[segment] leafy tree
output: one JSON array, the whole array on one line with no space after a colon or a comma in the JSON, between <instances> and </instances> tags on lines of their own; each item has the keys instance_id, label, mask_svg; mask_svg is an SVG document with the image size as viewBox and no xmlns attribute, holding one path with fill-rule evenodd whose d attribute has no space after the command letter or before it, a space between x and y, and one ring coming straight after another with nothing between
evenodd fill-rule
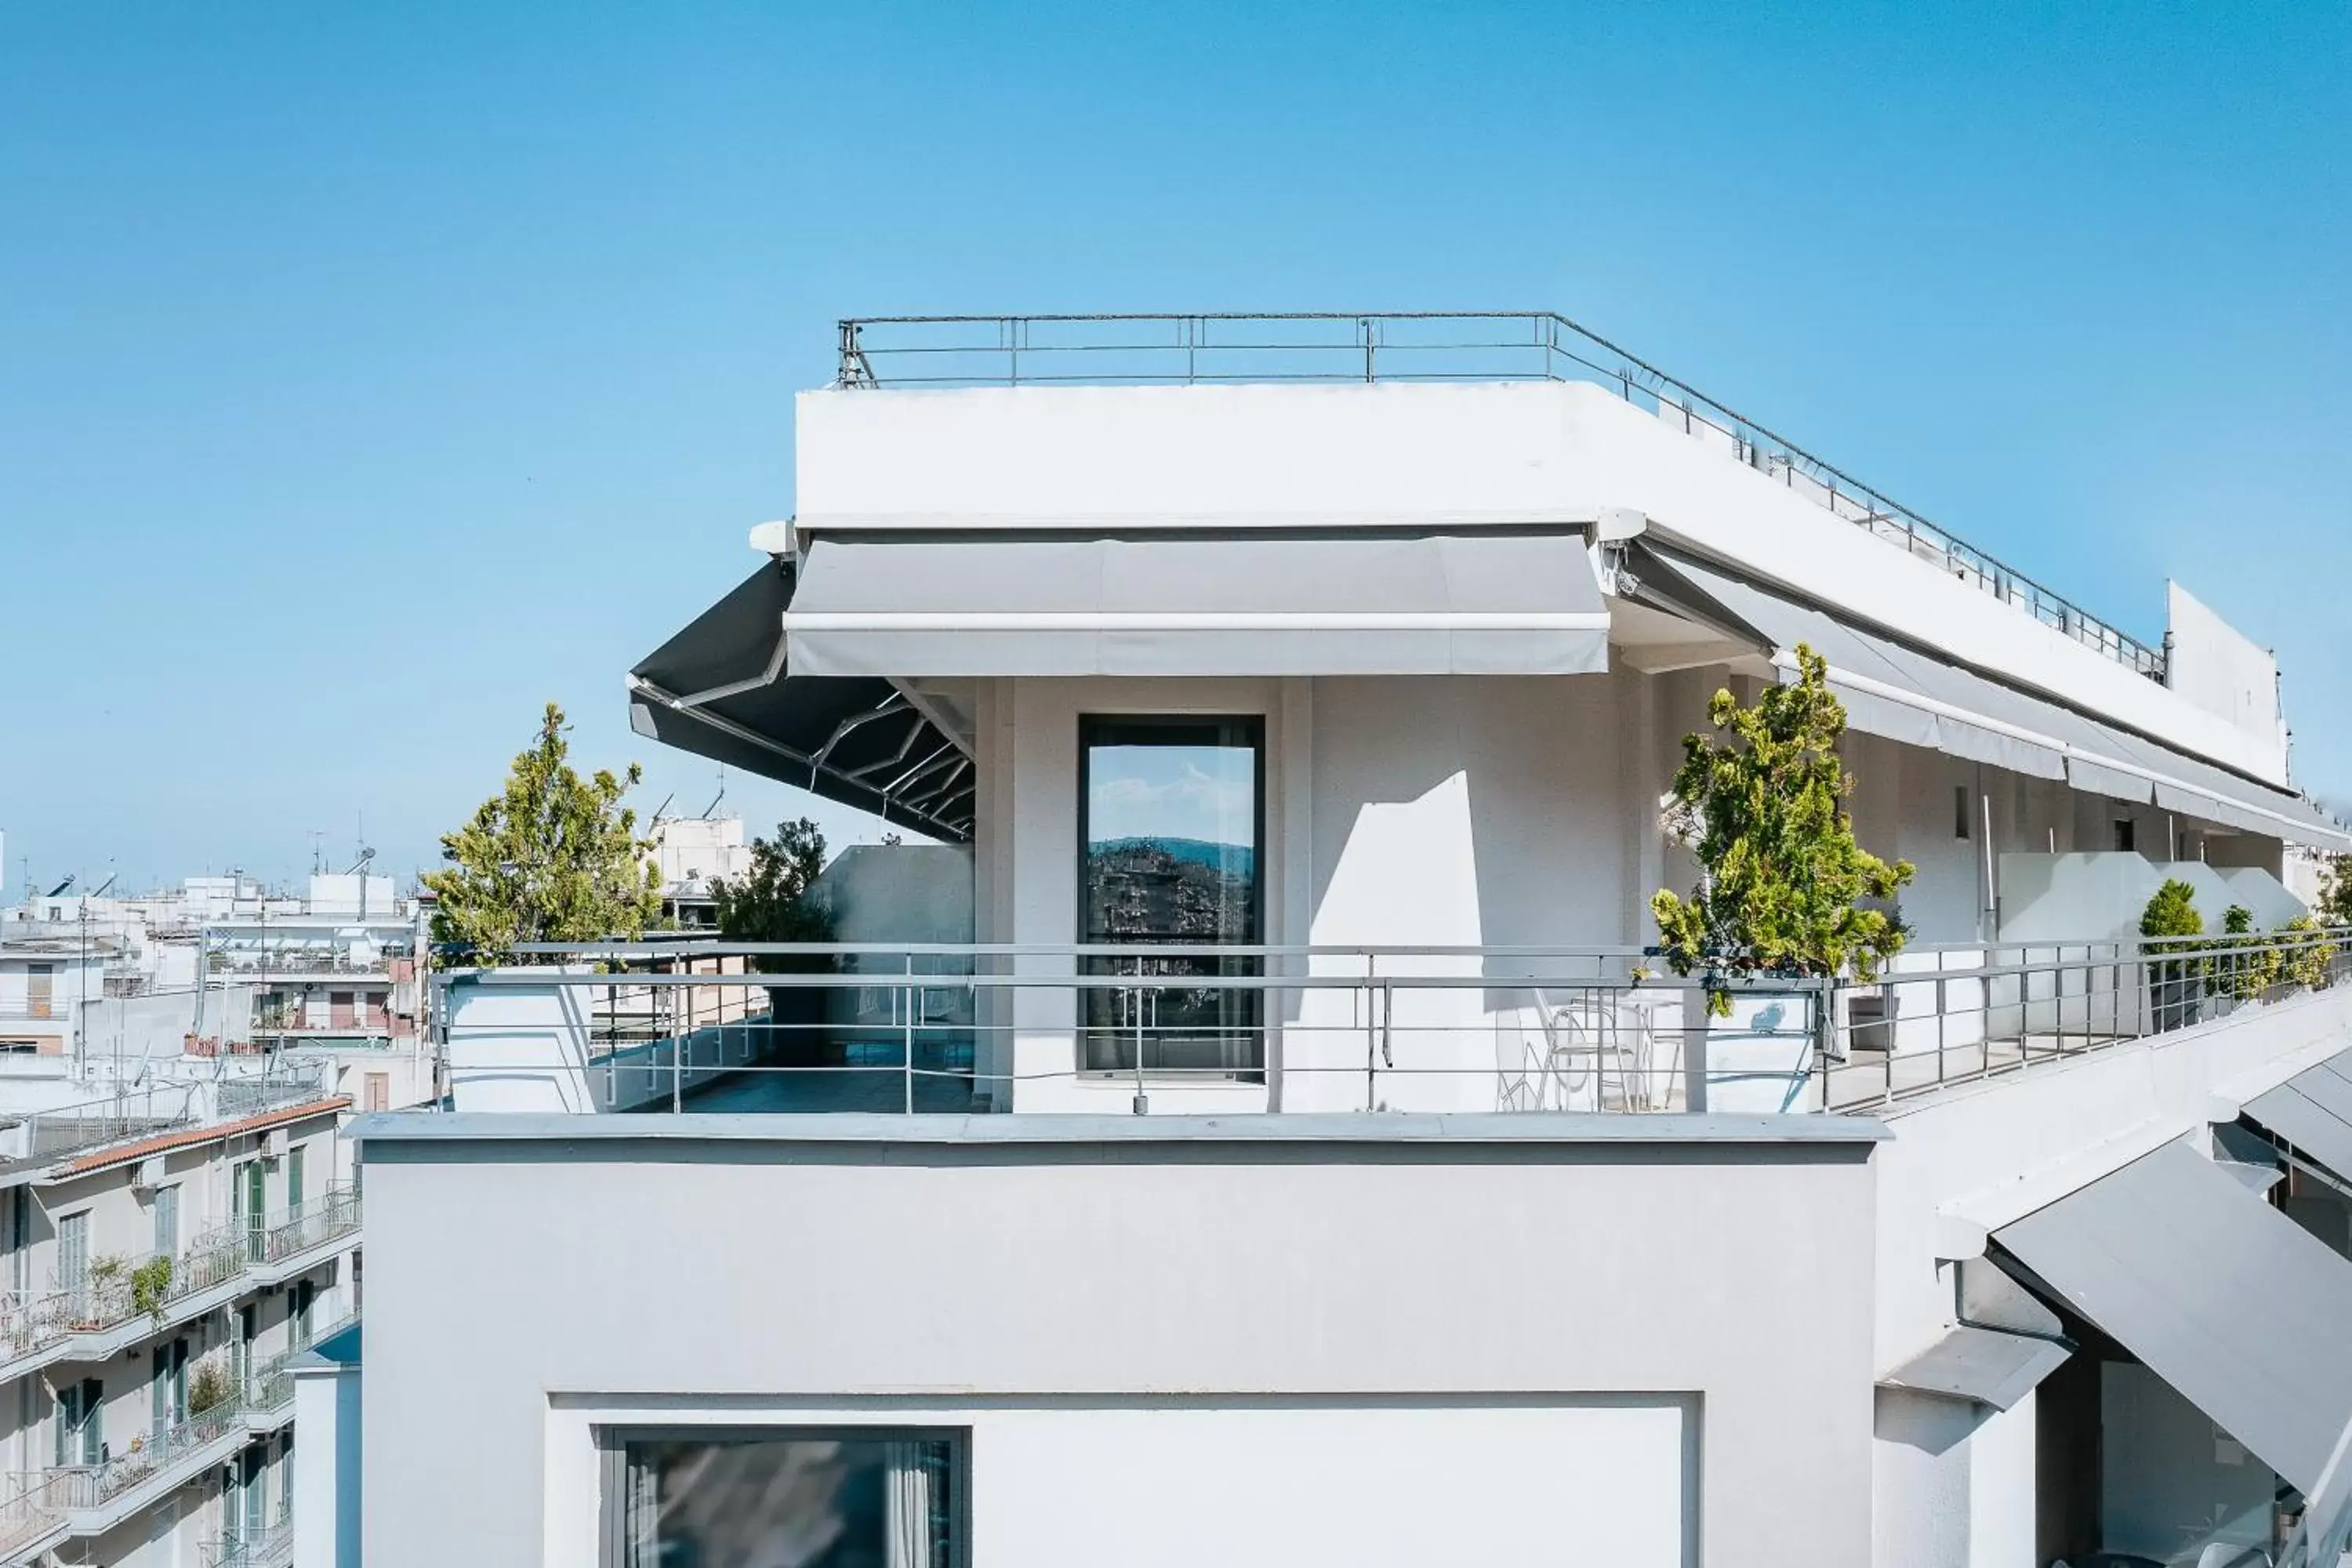
<instances>
[{"instance_id":1,"label":"leafy tree","mask_svg":"<svg viewBox=\"0 0 2352 1568\"><path fill-rule=\"evenodd\" d=\"M1830 976L1848 972L1865 984L1875 980L1880 964L1900 950L1908 933L1897 916L1858 905L1861 900L1891 900L1914 873L1909 862L1885 862L1859 847L1844 803L1853 786L1834 749L1846 726L1843 708L1827 689L1825 659L1801 644L1797 682L1769 687L1745 708L1726 689L1710 702L1709 721L1728 741L1689 733L1674 783L1670 823L1685 841L1694 841L1704 877L1688 900L1662 889L1651 900L1664 960L1680 976L1703 972L1709 979L1758 974ZM1727 1016L1732 1004L1727 989L1709 984L1709 1011Z\"/></svg>"},{"instance_id":2,"label":"leafy tree","mask_svg":"<svg viewBox=\"0 0 2352 1568\"><path fill-rule=\"evenodd\" d=\"M711 889L719 928L724 935L740 941L768 942L820 942L831 940L835 927L829 911L810 892L825 862L826 840L811 818L779 823L774 838L753 838L751 867L741 878L715 879Z\"/></svg>"},{"instance_id":3,"label":"leafy tree","mask_svg":"<svg viewBox=\"0 0 2352 1568\"><path fill-rule=\"evenodd\" d=\"M2187 881L2168 879L2145 906L2138 926L2143 938L2160 940L2199 936L2203 933L2203 921L2194 908L2194 889Z\"/></svg>"},{"instance_id":4,"label":"leafy tree","mask_svg":"<svg viewBox=\"0 0 2352 1568\"><path fill-rule=\"evenodd\" d=\"M2158 1028L2172 1027L2194 1021L2194 979L2206 975L2210 967L2208 961L2195 952L2200 944L2191 940L2203 934L2203 921L2194 908L2192 886L2179 879L2167 879L2145 906L2138 927L2150 952L2168 955L2149 963Z\"/></svg>"},{"instance_id":5,"label":"leafy tree","mask_svg":"<svg viewBox=\"0 0 2352 1568\"><path fill-rule=\"evenodd\" d=\"M2332 926L2352 924L2352 855L2336 855L2329 858L2322 880L2319 903L2313 912L2318 924Z\"/></svg>"},{"instance_id":6,"label":"leafy tree","mask_svg":"<svg viewBox=\"0 0 2352 1568\"><path fill-rule=\"evenodd\" d=\"M806 817L779 824L774 838L753 839L751 867L741 878L717 879L711 884L716 914L721 933L740 942L820 942L831 940L835 930L830 912L812 891L824 863L826 841L815 824ZM790 1065L810 1065L831 1059L834 1048L823 1026L828 992L814 986L770 986L765 1054ZM769 973L824 973L835 967L832 955L765 953L747 960L752 971Z\"/></svg>"},{"instance_id":7,"label":"leafy tree","mask_svg":"<svg viewBox=\"0 0 2352 1568\"><path fill-rule=\"evenodd\" d=\"M626 790L640 780L640 769L633 763L621 776L603 768L584 781L568 762L568 727L559 705L547 704L536 742L514 758L503 793L484 802L465 826L442 837L443 858L450 866L421 879L438 900L431 925L436 946L465 952L482 963L509 962L518 942L581 942L638 936L661 915L660 878L649 840L637 837L635 813L620 804Z\"/></svg>"}]
</instances>

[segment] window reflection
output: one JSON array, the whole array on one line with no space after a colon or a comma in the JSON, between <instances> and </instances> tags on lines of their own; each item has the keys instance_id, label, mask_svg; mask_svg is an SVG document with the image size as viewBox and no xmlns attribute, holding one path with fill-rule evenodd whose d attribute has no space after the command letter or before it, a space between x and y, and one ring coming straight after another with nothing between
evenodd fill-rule
<instances>
[{"instance_id":1,"label":"window reflection","mask_svg":"<svg viewBox=\"0 0 2352 1568\"><path fill-rule=\"evenodd\" d=\"M954 1543L952 1447L946 1437L856 1439L780 1434L761 1436L625 1441L623 1445L621 1568L952 1568Z\"/></svg>"},{"instance_id":2,"label":"window reflection","mask_svg":"<svg viewBox=\"0 0 2352 1568\"><path fill-rule=\"evenodd\" d=\"M1234 946L1259 943L1262 722L1255 719L1096 719L1085 720L1081 735L1083 820L1079 940L1086 944ZM1089 989L1085 994L1084 1065L1090 1070L1170 1073L1255 1076L1263 1068L1263 996L1257 990L1206 984ZM1264 968L1254 955L1089 958L1087 973L1181 980L1258 975Z\"/></svg>"}]
</instances>

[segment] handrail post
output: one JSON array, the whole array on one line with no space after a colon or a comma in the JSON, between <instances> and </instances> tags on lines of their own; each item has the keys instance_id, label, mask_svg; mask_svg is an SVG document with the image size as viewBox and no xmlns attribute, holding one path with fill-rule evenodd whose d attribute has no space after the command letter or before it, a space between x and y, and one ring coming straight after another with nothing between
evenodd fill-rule
<instances>
[{"instance_id":1,"label":"handrail post","mask_svg":"<svg viewBox=\"0 0 2352 1568\"><path fill-rule=\"evenodd\" d=\"M916 1001L912 982L913 969L913 953L908 952L903 957L907 980L903 994L904 1015L902 1022L902 1064L904 1086L904 1113L911 1115L915 1110L913 1058L914 1048L914 1012Z\"/></svg>"}]
</instances>

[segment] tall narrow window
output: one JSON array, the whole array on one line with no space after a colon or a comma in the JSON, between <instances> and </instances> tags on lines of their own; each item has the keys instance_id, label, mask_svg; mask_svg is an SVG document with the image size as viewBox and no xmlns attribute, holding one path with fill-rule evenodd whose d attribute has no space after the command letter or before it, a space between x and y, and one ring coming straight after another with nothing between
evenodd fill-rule
<instances>
[{"instance_id":1,"label":"tall narrow window","mask_svg":"<svg viewBox=\"0 0 2352 1568\"><path fill-rule=\"evenodd\" d=\"M288 1187L287 1208L289 1220L300 1217L305 1199L304 1179L305 1149L299 1145L289 1150L287 1158L287 1184Z\"/></svg>"},{"instance_id":2,"label":"tall narrow window","mask_svg":"<svg viewBox=\"0 0 2352 1568\"><path fill-rule=\"evenodd\" d=\"M2132 852L2136 847L2136 824L2132 818L2117 818L2113 820L2113 840L2115 849L2121 852Z\"/></svg>"},{"instance_id":3,"label":"tall narrow window","mask_svg":"<svg viewBox=\"0 0 2352 1568\"><path fill-rule=\"evenodd\" d=\"M175 1184L157 1189L152 1203L152 1251L167 1257L177 1253L180 1239L179 1218L180 1187Z\"/></svg>"},{"instance_id":4,"label":"tall narrow window","mask_svg":"<svg viewBox=\"0 0 2352 1568\"><path fill-rule=\"evenodd\" d=\"M1210 949L1254 945L1260 942L1263 724L1257 718L1086 718L1081 726L1079 941L1087 945ZM1084 992L1084 1065L1087 1070L1255 1078L1264 1068L1262 992L1253 987L1219 985L1217 979L1263 973L1257 956L1208 952L1088 956L1087 973L1134 976L1136 986L1089 988Z\"/></svg>"},{"instance_id":5,"label":"tall narrow window","mask_svg":"<svg viewBox=\"0 0 2352 1568\"><path fill-rule=\"evenodd\" d=\"M1964 784L1954 788L1954 834L1957 840L1966 840L1971 837L1969 790Z\"/></svg>"},{"instance_id":6,"label":"tall narrow window","mask_svg":"<svg viewBox=\"0 0 2352 1568\"><path fill-rule=\"evenodd\" d=\"M27 997L27 1016L34 1018L47 1018L53 1016L55 964L42 963L28 964L26 968Z\"/></svg>"},{"instance_id":7,"label":"tall narrow window","mask_svg":"<svg viewBox=\"0 0 2352 1568\"><path fill-rule=\"evenodd\" d=\"M89 1215L88 1210L62 1216L58 1223L58 1254L55 1282L73 1304L78 1316L85 1310L89 1259Z\"/></svg>"},{"instance_id":8,"label":"tall narrow window","mask_svg":"<svg viewBox=\"0 0 2352 1568\"><path fill-rule=\"evenodd\" d=\"M956 1568L964 1561L961 1443L956 1435L932 1430L900 1432L844 1429L605 1437L603 1568L669 1568L673 1564L806 1563L814 1568Z\"/></svg>"}]
</instances>

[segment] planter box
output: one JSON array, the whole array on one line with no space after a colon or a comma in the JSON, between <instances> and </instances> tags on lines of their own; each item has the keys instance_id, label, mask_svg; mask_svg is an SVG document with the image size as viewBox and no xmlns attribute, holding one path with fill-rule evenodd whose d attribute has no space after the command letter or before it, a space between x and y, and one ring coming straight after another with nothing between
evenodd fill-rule
<instances>
[{"instance_id":1,"label":"planter box","mask_svg":"<svg viewBox=\"0 0 2352 1568\"><path fill-rule=\"evenodd\" d=\"M1734 992L1730 1017L1712 1017L1690 1043L1689 1102L1693 1110L1731 1114L1802 1112L1816 1109L1811 1085L1815 1065L1814 993L1809 991L1774 992L1759 990Z\"/></svg>"}]
</instances>

